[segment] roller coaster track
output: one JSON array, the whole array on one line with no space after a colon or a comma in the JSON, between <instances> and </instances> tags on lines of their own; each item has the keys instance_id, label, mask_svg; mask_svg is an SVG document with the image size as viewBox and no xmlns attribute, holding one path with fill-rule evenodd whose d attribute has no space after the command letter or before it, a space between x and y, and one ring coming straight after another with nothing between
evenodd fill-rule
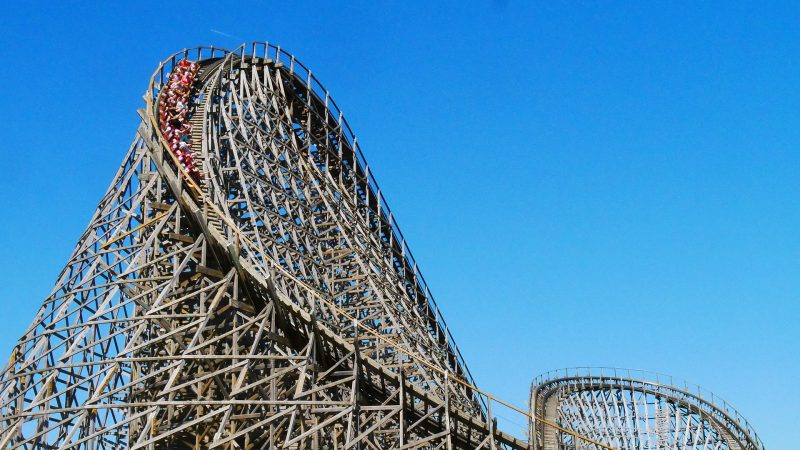
<instances>
[{"instance_id":1,"label":"roller coaster track","mask_svg":"<svg viewBox=\"0 0 800 450\"><path fill-rule=\"evenodd\" d=\"M0 374L0 447L12 449L400 449L664 449L765 450L750 424L731 406L707 391L645 373L613 369L578 369L549 373L536 380L531 392L531 411L524 411L481 390L476 385L351 130L332 98L307 68L288 53L268 43L255 43L229 51L207 46L181 51L161 63L150 80L134 141L54 287ZM170 73L183 58L200 64L191 93L191 138L193 155L202 170L190 174L171 151L158 120L158 106ZM497 429L498 408L521 415L528 424L529 441Z\"/></svg>"},{"instance_id":2,"label":"roller coaster track","mask_svg":"<svg viewBox=\"0 0 800 450\"><path fill-rule=\"evenodd\" d=\"M330 96L306 67L278 47L260 42L231 51L204 47L178 52L159 65L151 79L135 140L55 285L0 374L0 447L14 449L379 449L529 449L529 443L498 429L493 407L521 413L529 424L544 425L600 448L611 448L534 416L477 388L347 122ZM191 91L191 138L193 155L203 168L191 175L172 152L159 125L157 108L169 76L182 58L201 64Z\"/></svg>"},{"instance_id":3,"label":"roller coaster track","mask_svg":"<svg viewBox=\"0 0 800 450\"><path fill-rule=\"evenodd\" d=\"M538 377L534 380L531 393L531 407L538 416L600 442L622 449L657 448L686 450L703 449L728 450L764 450L764 445L749 422L733 407L718 396L699 386L676 380L667 375L631 369L585 367L552 371ZM534 448L538 450L558 450L568 448L591 448L591 446L575 441L573 436L560 434L559 430L536 423L532 431Z\"/></svg>"}]
</instances>

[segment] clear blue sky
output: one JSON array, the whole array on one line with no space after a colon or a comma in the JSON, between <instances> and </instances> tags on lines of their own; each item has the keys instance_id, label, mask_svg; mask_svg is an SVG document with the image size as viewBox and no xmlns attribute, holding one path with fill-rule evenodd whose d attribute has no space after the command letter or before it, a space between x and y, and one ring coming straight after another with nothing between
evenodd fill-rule
<instances>
[{"instance_id":1,"label":"clear blue sky","mask_svg":"<svg viewBox=\"0 0 800 450\"><path fill-rule=\"evenodd\" d=\"M209 44L232 47L243 41L266 40L280 44L305 62L330 90L350 121L481 387L524 406L531 378L548 369L579 365L610 365L664 371L703 385L727 399L750 419L770 449L796 448L800 332L800 125L800 11L797 4L765 2L531 2L511 1L351 3L321 2L156 2L136 7L122 1L98 8L54 2L4 2L0 8L0 78L3 88L0 194L0 303L5 321L0 329L0 352L8 351L30 322L84 228L134 135L147 79L161 58L184 47Z\"/></svg>"}]
</instances>

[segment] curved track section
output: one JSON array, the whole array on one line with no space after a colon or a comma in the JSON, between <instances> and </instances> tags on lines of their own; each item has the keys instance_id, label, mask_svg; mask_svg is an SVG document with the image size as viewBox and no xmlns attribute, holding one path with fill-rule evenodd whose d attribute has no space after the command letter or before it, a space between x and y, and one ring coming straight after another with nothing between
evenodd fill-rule
<instances>
[{"instance_id":1,"label":"curved track section","mask_svg":"<svg viewBox=\"0 0 800 450\"><path fill-rule=\"evenodd\" d=\"M764 450L763 444L747 421L725 401L700 387L673 380L670 376L628 369L600 368L577 368L549 372L536 378L533 383L531 393L531 409L540 417L604 444L623 450L665 449ZM531 430L531 439L536 450L595 449L595 445L576 440L573 436L535 422Z\"/></svg>"},{"instance_id":2,"label":"curved track section","mask_svg":"<svg viewBox=\"0 0 800 450\"><path fill-rule=\"evenodd\" d=\"M280 267L270 273L281 291L288 293L294 303L307 310L312 306L307 293L310 288L403 348L411 350L458 377L473 382L404 239L347 124L328 93L295 57L267 45L255 45L229 55L209 80L208 101L202 102L205 116L203 135L205 168L205 192L224 212L222 231L228 241L239 240L241 254L257 268ZM364 337L360 346L385 368L403 368L409 379L425 390L442 397L441 377L384 342ZM336 312L320 309L318 319L345 339L352 339L356 334L352 320ZM467 389L451 397L460 407L478 412L480 407Z\"/></svg>"},{"instance_id":3,"label":"curved track section","mask_svg":"<svg viewBox=\"0 0 800 450\"><path fill-rule=\"evenodd\" d=\"M346 122L332 100L308 70L287 53L267 44L253 44L230 52L208 47L178 52L159 66L151 81L135 140L55 285L0 374L0 447L15 449L274 449L528 448L526 443L497 430L490 409L483 407L459 353ZM171 151L159 125L157 107L162 86L176 62L184 58L200 62L190 115L193 159L203 166L197 174L189 174Z\"/></svg>"}]
</instances>

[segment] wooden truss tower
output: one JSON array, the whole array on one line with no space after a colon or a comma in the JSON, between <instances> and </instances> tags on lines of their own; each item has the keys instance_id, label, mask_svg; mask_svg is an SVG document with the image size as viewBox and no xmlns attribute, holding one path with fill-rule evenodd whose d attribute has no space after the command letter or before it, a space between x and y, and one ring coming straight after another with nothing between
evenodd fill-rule
<instances>
[{"instance_id":1,"label":"wooden truss tower","mask_svg":"<svg viewBox=\"0 0 800 450\"><path fill-rule=\"evenodd\" d=\"M209 47L181 51L160 64L151 80L136 137L63 271L0 375L0 449L395 449L528 448L526 443L496 429L490 406L475 390L473 381L351 131L334 102L307 68L281 49L261 42L229 51ZM192 92L191 117L194 153L202 168L197 177L186 172L168 149L157 119L158 97L174 66L184 58L201 64Z\"/></svg>"}]
</instances>

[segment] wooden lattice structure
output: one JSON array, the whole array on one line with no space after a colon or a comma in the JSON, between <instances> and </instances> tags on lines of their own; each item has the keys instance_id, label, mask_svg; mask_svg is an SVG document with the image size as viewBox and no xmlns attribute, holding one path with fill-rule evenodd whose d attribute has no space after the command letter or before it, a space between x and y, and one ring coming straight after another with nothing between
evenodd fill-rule
<instances>
[{"instance_id":1,"label":"wooden lattice structure","mask_svg":"<svg viewBox=\"0 0 800 450\"><path fill-rule=\"evenodd\" d=\"M232 51L204 47L178 52L160 64L151 78L135 139L60 276L0 374L0 448L19 449L405 449L538 449L550 441L564 448L604 448L629 443L612 439L580 421L568 421L568 407L559 415L541 405L572 384L567 380L551 380L533 395L530 413L478 390L349 126L331 97L307 68L279 47L257 42ZM182 143L165 126L163 106L178 67L192 66L190 90L177 88L186 109L180 120ZM524 417L532 438L525 440L497 429L496 411L503 408ZM653 422L668 428L669 415ZM191 152L174 151L179 144Z\"/></svg>"},{"instance_id":2,"label":"wooden lattice structure","mask_svg":"<svg viewBox=\"0 0 800 450\"><path fill-rule=\"evenodd\" d=\"M227 51L210 47L181 51L163 62L152 77L135 139L62 273L0 375L0 447L16 449L220 448L231 449L284 449L527 448L527 443L497 430L489 404L481 397L350 129L328 93L302 64L281 49L262 42ZM157 118L159 98L172 70L182 58L199 62L189 113L194 160L202 169L193 175L186 171L170 151Z\"/></svg>"},{"instance_id":3,"label":"wooden lattice structure","mask_svg":"<svg viewBox=\"0 0 800 450\"><path fill-rule=\"evenodd\" d=\"M549 372L536 378L532 384L530 405L536 416L558 424L561 428L548 426L542 421L533 421L531 442L534 450L600 450L597 445L584 439L576 439L575 433L620 450L764 450L764 445L749 422L735 409L720 397L701 387L677 380L670 376L637 370L612 368L575 368Z\"/></svg>"}]
</instances>

